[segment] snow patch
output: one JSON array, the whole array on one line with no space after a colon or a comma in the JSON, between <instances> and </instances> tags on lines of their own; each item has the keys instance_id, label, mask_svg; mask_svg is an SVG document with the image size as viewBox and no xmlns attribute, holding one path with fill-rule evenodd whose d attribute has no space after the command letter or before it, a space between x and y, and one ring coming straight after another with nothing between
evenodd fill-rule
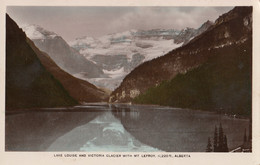
<instances>
[{"instance_id":1,"label":"snow patch","mask_svg":"<svg viewBox=\"0 0 260 165\"><path fill-rule=\"evenodd\" d=\"M103 68L103 72L107 75L112 78L117 78L122 76L126 74L128 74L124 71L124 67L122 67L116 70L112 70L110 71L108 70L104 70Z\"/></svg>"},{"instance_id":2,"label":"snow patch","mask_svg":"<svg viewBox=\"0 0 260 165\"><path fill-rule=\"evenodd\" d=\"M27 36L28 37L33 40L35 39L39 39L43 40L49 38L49 39L53 39L58 36L58 35L53 32L49 31L48 31L37 25L23 25L22 29L23 29Z\"/></svg>"},{"instance_id":3,"label":"snow patch","mask_svg":"<svg viewBox=\"0 0 260 165\"><path fill-rule=\"evenodd\" d=\"M37 31L35 26L27 26L22 29L25 31L25 32L28 38L29 37L31 39L45 39L45 36L41 33L38 31Z\"/></svg>"}]
</instances>

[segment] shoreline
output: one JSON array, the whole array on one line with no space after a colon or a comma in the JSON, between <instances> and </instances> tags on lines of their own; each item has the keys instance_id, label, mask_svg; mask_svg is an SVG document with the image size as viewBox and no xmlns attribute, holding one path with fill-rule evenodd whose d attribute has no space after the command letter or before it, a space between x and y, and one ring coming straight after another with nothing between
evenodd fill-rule
<instances>
[{"instance_id":1,"label":"shoreline","mask_svg":"<svg viewBox=\"0 0 260 165\"><path fill-rule=\"evenodd\" d=\"M252 117L248 116L233 114L223 113L219 111L214 111L198 109L185 108L175 107L164 105L150 104L146 104L126 103L119 103L99 102L93 102L91 103L85 103L73 106L67 107L54 107L34 108L25 108L13 110L6 110L5 113L6 116L20 114L24 113L37 112L84 112L84 110L79 110L82 108L84 108L84 106L92 106L93 108L97 107L101 107L103 106L105 110L100 110L100 109L97 111L107 111L106 107L104 106L108 106L115 105L113 106L119 105L128 106L151 107L162 107L166 109L185 110L201 112L205 112L209 113L222 115L225 116L236 119L245 119L250 120L250 118ZM96 110L91 110L94 111Z\"/></svg>"}]
</instances>

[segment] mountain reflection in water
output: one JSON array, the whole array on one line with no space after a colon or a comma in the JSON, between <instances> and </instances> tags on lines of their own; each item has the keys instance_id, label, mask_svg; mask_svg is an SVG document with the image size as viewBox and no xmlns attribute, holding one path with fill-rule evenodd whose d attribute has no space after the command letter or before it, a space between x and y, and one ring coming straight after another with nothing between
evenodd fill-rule
<instances>
[{"instance_id":1,"label":"mountain reflection in water","mask_svg":"<svg viewBox=\"0 0 260 165\"><path fill-rule=\"evenodd\" d=\"M166 107L143 105L113 104L97 104L93 105L78 106L68 110L67 108L57 110L53 109L25 112L6 116L6 150L15 151L87 151L135 152L156 152L160 151L175 152L205 152L208 137L213 138L215 125L222 123L223 129L227 136L229 148L237 147L243 143L243 135L245 128L248 128L249 120L245 119L237 119L222 115L210 112L174 108Z\"/></svg>"}]
</instances>

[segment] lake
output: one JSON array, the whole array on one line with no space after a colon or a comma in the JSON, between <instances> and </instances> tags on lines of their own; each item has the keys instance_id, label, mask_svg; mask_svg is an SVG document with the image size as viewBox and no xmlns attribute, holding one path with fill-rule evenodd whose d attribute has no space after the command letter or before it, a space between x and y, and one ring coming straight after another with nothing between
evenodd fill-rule
<instances>
[{"instance_id":1,"label":"lake","mask_svg":"<svg viewBox=\"0 0 260 165\"><path fill-rule=\"evenodd\" d=\"M170 152L205 152L209 136L213 142L215 126L219 127L220 122L222 124L223 130L226 135L229 149L235 148L243 143L244 131L249 128L249 119L240 119L212 112L184 109L168 107L145 105L111 104L89 104L85 105L66 108L45 108L14 112L6 115L6 151L79 151L136 152L159 152L163 151Z\"/></svg>"}]
</instances>

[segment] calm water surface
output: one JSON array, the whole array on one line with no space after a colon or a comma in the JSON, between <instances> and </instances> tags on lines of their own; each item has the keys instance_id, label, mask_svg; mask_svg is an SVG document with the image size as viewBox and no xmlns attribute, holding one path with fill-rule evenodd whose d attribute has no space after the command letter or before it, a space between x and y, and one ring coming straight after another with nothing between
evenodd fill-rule
<instances>
[{"instance_id":1,"label":"calm water surface","mask_svg":"<svg viewBox=\"0 0 260 165\"><path fill-rule=\"evenodd\" d=\"M227 137L229 150L242 145L245 127L248 131L249 119L238 119L210 112L165 107L155 106L116 104L111 105L105 104L98 104L93 105L78 106L71 108L60 108L42 109L12 114L6 116L6 150L9 151L115 151L122 152L126 151L149 152L165 151L170 152L204 152L206 148L209 136L213 141L214 128L221 123L224 131Z\"/></svg>"}]
</instances>

